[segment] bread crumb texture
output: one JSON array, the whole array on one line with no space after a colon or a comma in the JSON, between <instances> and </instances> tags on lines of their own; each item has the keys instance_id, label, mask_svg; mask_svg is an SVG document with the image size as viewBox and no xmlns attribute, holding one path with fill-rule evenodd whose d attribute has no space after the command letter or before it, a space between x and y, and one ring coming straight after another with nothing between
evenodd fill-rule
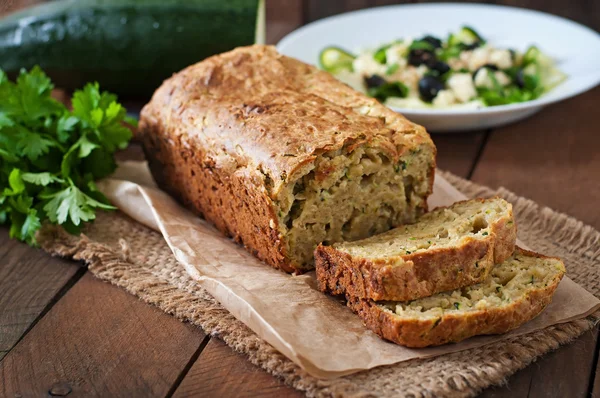
<instances>
[{"instance_id":1,"label":"bread crumb texture","mask_svg":"<svg viewBox=\"0 0 600 398\"><path fill-rule=\"evenodd\" d=\"M437 318L446 315L454 315L500 308L516 301L523 300L533 291L537 289L544 289L555 282L556 278L560 278L565 271L564 266L560 260L552 258L544 258L532 257L518 251L510 258L503 263L493 268L489 279L482 283L449 292L440 293L433 296L419 299L405 303L387 303L381 305L386 309L405 319L413 318L418 319Z\"/></svg>"},{"instance_id":2,"label":"bread crumb texture","mask_svg":"<svg viewBox=\"0 0 600 398\"><path fill-rule=\"evenodd\" d=\"M439 248L460 247L463 242L470 239L485 239L495 232L494 228L500 222L507 223L506 228L515 228L512 212L512 206L504 200L499 198L485 200L479 199L459 202L451 206L436 209L420 217L417 222L411 225L405 225L375 236L355 242L335 244L334 248L354 256L372 259L378 259L422 253L426 251Z\"/></svg>"},{"instance_id":3,"label":"bread crumb texture","mask_svg":"<svg viewBox=\"0 0 600 398\"><path fill-rule=\"evenodd\" d=\"M447 207L435 209L419 218L415 224L401 226L384 233L360 240L335 244L331 246L319 245L315 252L318 285L322 291L336 295L347 295L379 301L384 300L407 301L481 282L486 279L494 265L507 259L514 251L517 232L511 204L500 198L476 199L459 202Z\"/></svg>"},{"instance_id":4,"label":"bread crumb texture","mask_svg":"<svg viewBox=\"0 0 600 398\"><path fill-rule=\"evenodd\" d=\"M489 278L484 282L453 291L436 294L432 296L407 302L388 302L380 303L348 297L348 304L358 313L369 328L384 338L408 347L423 347L461 341L474 335L504 333L516 328L537 316L552 301L552 296L565 272L565 267L561 260L530 252L517 248L511 257L493 269Z\"/></svg>"}]
</instances>

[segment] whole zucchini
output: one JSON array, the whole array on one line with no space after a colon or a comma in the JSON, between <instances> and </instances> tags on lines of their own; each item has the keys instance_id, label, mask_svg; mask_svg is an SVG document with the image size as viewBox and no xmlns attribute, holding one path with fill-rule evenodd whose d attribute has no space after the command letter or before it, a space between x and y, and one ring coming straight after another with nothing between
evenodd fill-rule
<instances>
[{"instance_id":1,"label":"whole zucchini","mask_svg":"<svg viewBox=\"0 0 600 398\"><path fill-rule=\"evenodd\" d=\"M0 68L12 76L21 69L40 65L51 77L58 87L69 89L79 88L89 81L98 81L103 89L129 96L140 97L148 96L165 78L187 66L215 54L243 45L264 41L264 0L60 0L33 7L0 19Z\"/></svg>"}]
</instances>

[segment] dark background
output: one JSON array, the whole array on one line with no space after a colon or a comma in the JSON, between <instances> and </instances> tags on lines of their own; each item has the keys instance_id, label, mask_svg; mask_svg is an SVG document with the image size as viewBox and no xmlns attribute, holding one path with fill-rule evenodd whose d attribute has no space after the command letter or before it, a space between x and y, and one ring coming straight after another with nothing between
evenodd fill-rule
<instances>
[{"instance_id":1,"label":"dark background","mask_svg":"<svg viewBox=\"0 0 600 398\"><path fill-rule=\"evenodd\" d=\"M268 30L268 39L273 44L290 31L291 26L298 26L326 17L344 12L370 7L395 4L441 2L439 1L403 1L381 0L267 0L267 17L269 21ZM496 4L520 7L543 11L573 20L588 26L597 31L600 31L600 0L506 0L502 1L466 1L462 3L481 3ZM510 21L506 21L507 28L510 29ZM365 28L365 33L368 34L368 28Z\"/></svg>"},{"instance_id":2,"label":"dark background","mask_svg":"<svg viewBox=\"0 0 600 398\"><path fill-rule=\"evenodd\" d=\"M318 19L348 11L371 7L395 4L437 2L441 1L404 1L382 0L266 0L267 5L268 33L269 43L275 43L282 37L297 27ZM590 27L597 31L600 31L600 0L505 0L503 1L464 1L464 3L480 3L497 4L520 7L543 11L574 20ZM0 14L42 2L42 0L0 0ZM510 21L506 21L507 26L510 26Z\"/></svg>"}]
</instances>

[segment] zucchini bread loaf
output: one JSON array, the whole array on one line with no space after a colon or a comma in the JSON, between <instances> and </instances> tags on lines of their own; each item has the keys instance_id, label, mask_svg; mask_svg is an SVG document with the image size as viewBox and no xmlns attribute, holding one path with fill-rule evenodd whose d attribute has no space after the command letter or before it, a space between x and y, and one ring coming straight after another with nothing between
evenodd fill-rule
<instances>
[{"instance_id":1,"label":"zucchini bread loaf","mask_svg":"<svg viewBox=\"0 0 600 398\"><path fill-rule=\"evenodd\" d=\"M413 222L427 210L426 200L432 189L436 150L426 130L338 81L329 74L296 60L278 54L273 47L256 45L237 49L205 60L189 67L165 81L142 111L138 136L143 145L153 175L158 184L268 264L289 272L300 273L313 268L313 252L318 243L356 240L382 232L400 224Z\"/></svg>"},{"instance_id":2,"label":"zucchini bread loaf","mask_svg":"<svg viewBox=\"0 0 600 398\"><path fill-rule=\"evenodd\" d=\"M512 211L512 205L501 198L477 199L458 202L448 207L437 208L421 217L415 224L398 227L390 231L358 241L339 243L329 246L319 245L315 252L316 272L320 290L335 295L347 295L375 300L395 300L400 301L413 300L441 292L460 288L481 282L487 278L492 268L507 259L514 251L517 233Z\"/></svg>"}]
</instances>

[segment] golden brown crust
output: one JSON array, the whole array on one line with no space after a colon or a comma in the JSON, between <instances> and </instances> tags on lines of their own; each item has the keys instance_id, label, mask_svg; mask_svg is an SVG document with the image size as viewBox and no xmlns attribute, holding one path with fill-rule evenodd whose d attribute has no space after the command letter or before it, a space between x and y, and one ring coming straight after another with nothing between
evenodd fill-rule
<instances>
[{"instance_id":1,"label":"golden brown crust","mask_svg":"<svg viewBox=\"0 0 600 398\"><path fill-rule=\"evenodd\" d=\"M467 239L461 246L432 249L417 253L374 260L356 257L330 246L319 245L315 251L316 275L320 290L333 295L347 295L358 298L376 300L407 301L429 296L436 293L456 289L478 283L486 279L494 265L501 263L513 253L516 240L516 230L511 207L508 216L491 225L491 234L483 239ZM474 199L481 202L485 199Z\"/></svg>"},{"instance_id":2,"label":"golden brown crust","mask_svg":"<svg viewBox=\"0 0 600 398\"><path fill-rule=\"evenodd\" d=\"M421 144L434 146L424 128L409 121L399 114L343 84L329 74L294 59L278 54L273 46L255 46L241 48L209 58L185 69L166 81L156 92L152 100L142 111L140 131L144 134L145 126L157 119L168 121L167 129L174 140L181 135L202 139L216 155L226 155L240 164L252 163L272 179L275 191L301 167L313 161L319 153L339 149L345 146L351 148L368 142L370 146L385 150L392 161L397 161L401 155ZM363 115L367 108L370 115Z\"/></svg>"},{"instance_id":3,"label":"golden brown crust","mask_svg":"<svg viewBox=\"0 0 600 398\"><path fill-rule=\"evenodd\" d=\"M443 248L410 255L401 256L398 260L401 264L395 264L391 261L373 261L362 258L355 258L330 246L319 246L315 253L315 258L318 284L321 291L335 295L347 294L359 298L368 298L378 301L383 300L406 301L429 296L436 293L474 284L485 280L494 265L493 256L493 238L480 240L471 239L459 248Z\"/></svg>"},{"instance_id":4,"label":"golden brown crust","mask_svg":"<svg viewBox=\"0 0 600 398\"><path fill-rule=\"evenodd\" d=\"M426 131L375 101L351 89L328 74L296 60L280 55L270 46L249 46L209 58L182 71L165 81L142 111L137 137L142 143L154 176L159 185L216 226L219 230L245 245L248 250L272 266L290 272L307 271L290 264L274 201L283 187L295 178L323 152L366 144L382 150L395 161L412 149L427 145L435 154L435 147ZM430 185L433 180L433 169L430 169Z\"/></svg>"},{"instance_id":5,"label":"golden brown crust","mask_svg":"<svg viewBox=\"0 0 600 398\"><path fill-rule=\"evenodd\" d=\"M512 207L509 210L509 217L501 219L491 227L491 235L495 236L494 245L494 264L500 264L510 257L515 249L515 244L517 237L517 225L514 219Z\"/></svg>"},{"instance_id":6,"label":"golden brown crust","mask_svg":"<svg viewBox=\"0 0 600 398\"><path fill-rule=\"evenodd\" d=\"M452 342L458 342L470 337L477 335L498 334L507 332L516 328L537 316L551 302L553 294L564 274L560 274L549 284L542 288L533 290L523 298L501 307L496 307L464 313L454 313L444 314L441 318L420 320L412 319L403 319L390 311L382 308L373 301L348 297L348 306L359 315L367 327L383 338L404 346L417 348L444 344ZM517 249L527 255L542 258L549 258L540 254L523 250Z\"/></svg>"},{"instance_id":7,"label":"golden brown crust","mask_svg":"<svg viewBox=\"0 0 600 398\"><path fill-rule=\"evenodd\" d=\"M269 220L275 219L272 208L272 203L261 181L257 181L257 177L240 174L231 175L218 168L210 158L206 157L203 148L191 140L174 151L159 132L154 133L152 129L158 128L159 123L148 126L143 138L144 151L151 171L158 185L168 192L197 214L212 222L219 231L245 246L248 251L269 264L288 272L299 271L289 266L285 252L286 248L276 230L271 228ZM256 248L269 248L263 251Z\"/></svg>"}]
</instances>

